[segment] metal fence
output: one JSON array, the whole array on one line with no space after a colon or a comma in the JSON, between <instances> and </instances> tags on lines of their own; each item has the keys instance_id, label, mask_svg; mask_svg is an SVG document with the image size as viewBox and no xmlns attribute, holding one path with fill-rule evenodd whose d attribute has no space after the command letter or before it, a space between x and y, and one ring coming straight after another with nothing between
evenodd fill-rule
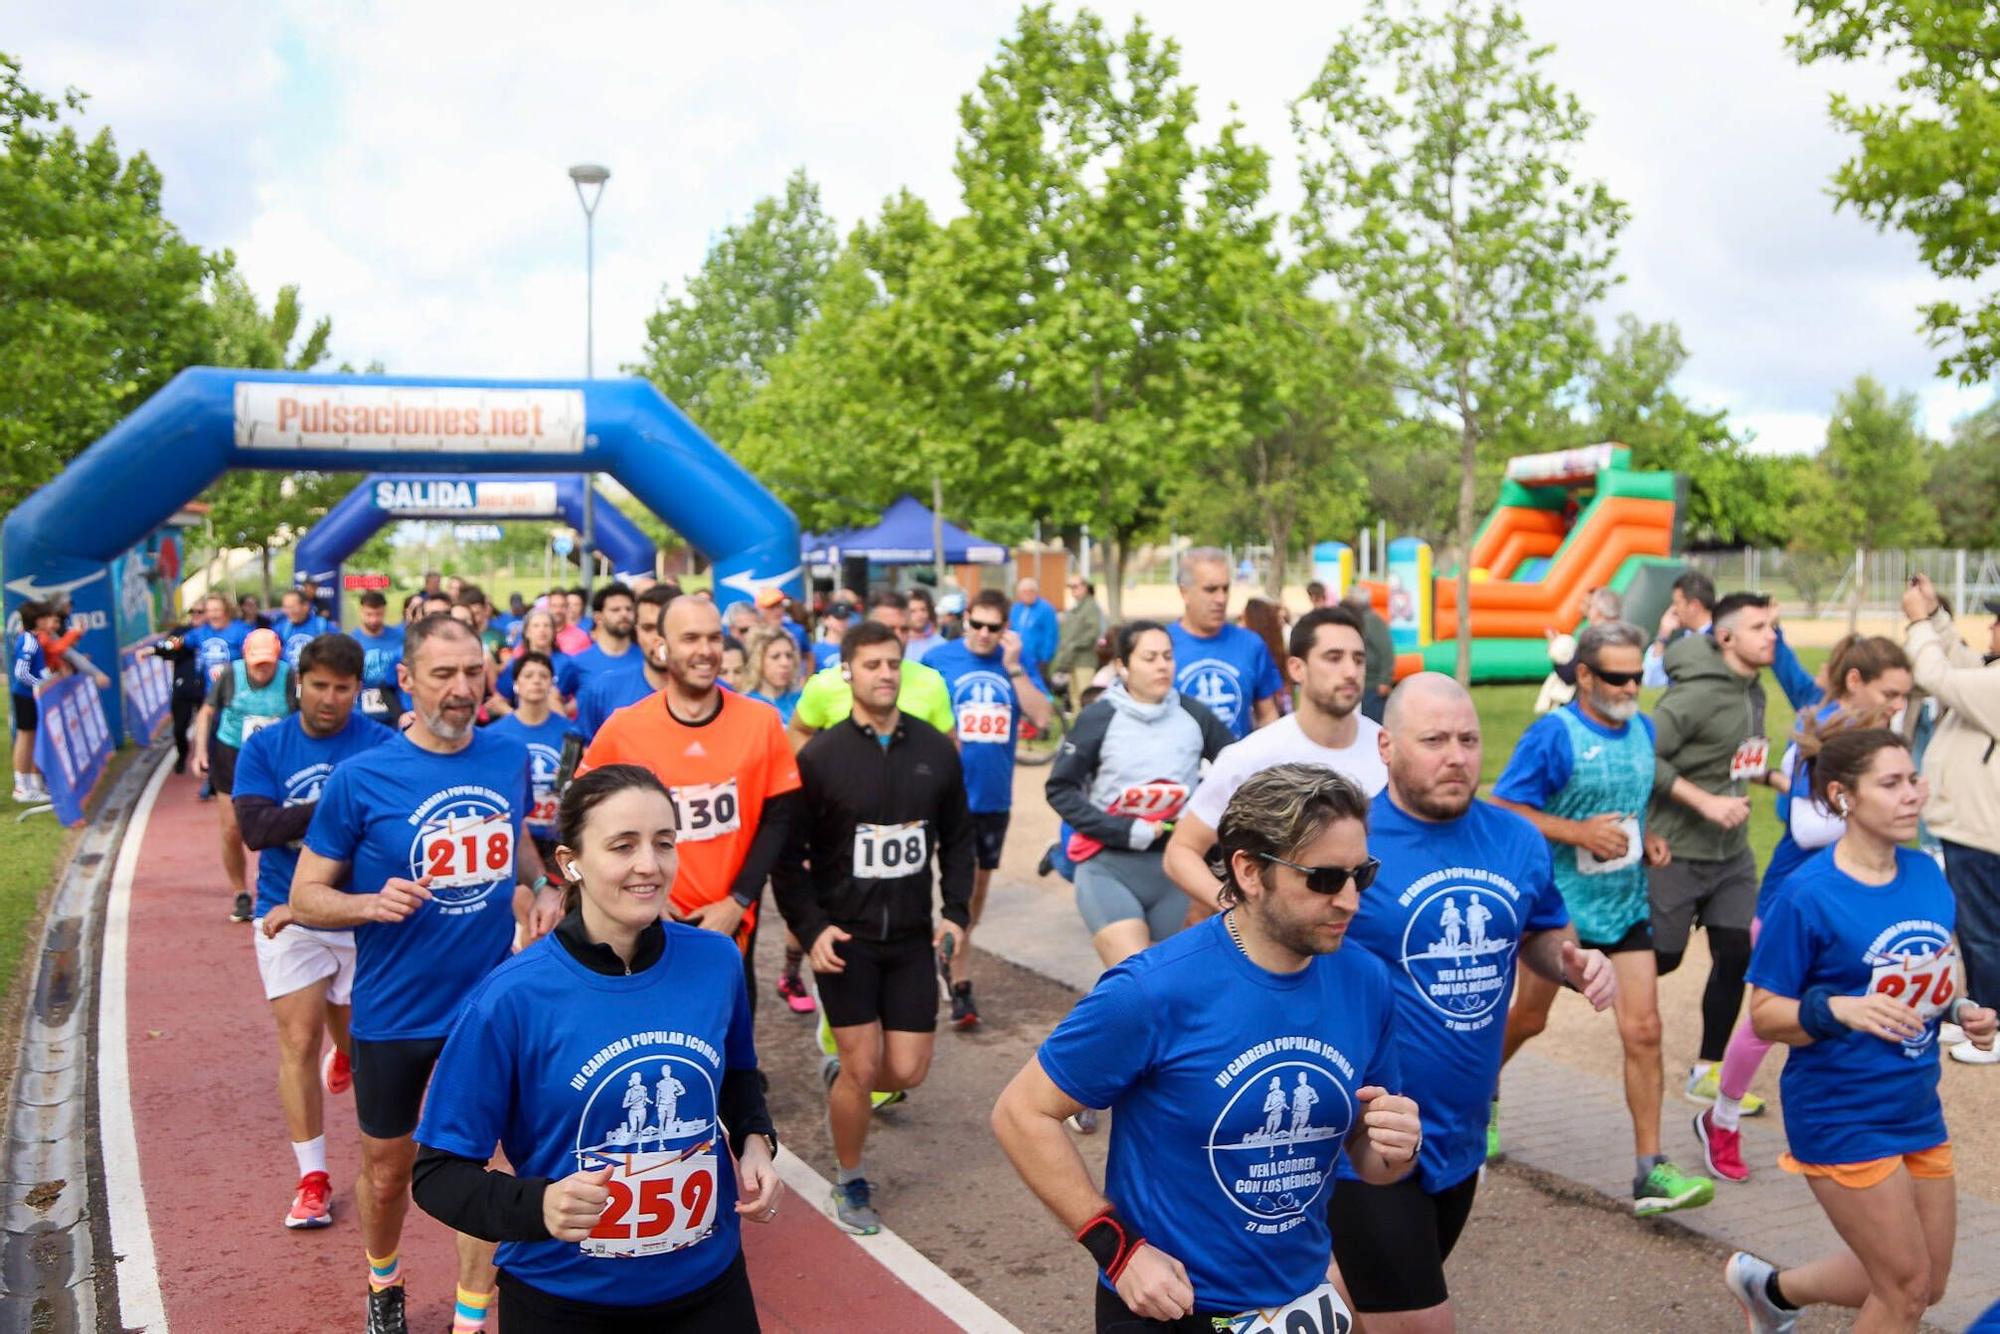
<instances>
[{"instance_id":1,"label":"metal fence","mask_svg":"<svg viewBox=\"0 0 2000 1334\"><path fill-rule=\"evenodd\" d=\"M1958 612L1976 611L1985 599L2000 598L2000 551L1955 549L1858 549L1844 556L1804 555L1777 549L1746 548L1733 551L1688 553L1688 562L1710 574L1719 589L1750 588L1771 593L1783 602L1789 615L1844 617L1857 610L1863 616L1900 616L1900 600L1910 578L1920 572L1929 575L1937 590Z\"/></svg>"}]
</instances>

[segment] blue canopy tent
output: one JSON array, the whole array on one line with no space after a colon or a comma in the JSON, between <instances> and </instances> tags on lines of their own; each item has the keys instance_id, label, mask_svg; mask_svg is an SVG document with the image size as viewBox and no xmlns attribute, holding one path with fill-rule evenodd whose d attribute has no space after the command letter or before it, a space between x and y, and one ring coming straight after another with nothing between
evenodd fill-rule
<instances>
[{"instance_id":1,"label":"blue canopy tent","mask_svg":"<svg viewBox=\"0 0 2000 1334\"><path fill-rule=\"evenodd\" d=\"M803 540L803 560L816 564L832 564L844 559L863 559L882 565L925 565L935 563L933 511L907 494L889 505L874 525L819 535L807 534ZM971 535L956 525L944 520L941 533L946 565L1004 565L1010 556L1006 548Z\"/></svg>"}]
</instances>

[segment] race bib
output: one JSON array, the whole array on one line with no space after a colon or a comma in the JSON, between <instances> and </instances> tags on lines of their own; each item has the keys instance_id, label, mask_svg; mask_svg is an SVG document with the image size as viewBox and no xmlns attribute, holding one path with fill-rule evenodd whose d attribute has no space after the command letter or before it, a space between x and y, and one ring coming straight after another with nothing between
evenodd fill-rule
<instances>
[{"instance_id":1,"label":"race bib","mask_svg":"<svg viewBox=\"0 0 2000 1334\"><path fill-rule=\"evenodd\" d=\"M1348 1334L1354 1327L1353 1316L1330 1280L1281 1308L1256 1310L1214 1320L1218 1333L1237 1334Z\"/></svg>"},{"instance_id":2,"label":"race bib","mask_svg":"<svg viewBox=\"0 0 2000 1334\"><path fill-rule=\"evenodd\" d=\"M958 730L961 741L967 743L1006 743L1012 739L1012 707L1006 703L968 702L960 706L957 712Z\"/></svg>"},{"instance_id":3,"label":"race bib","mask_svg":"<svg viewBox=\"0 0 2000 1334\"><path fill-rule=\"evenodd\" d=\"M683 785L670 789L676 809L678 828L677 840L683 842L698 842L716 839L738 832L741 827L739 794L736 780L731 778L721 783Z\"/></svg>"},{"instance_id":4,"label":"race bib","mask_svg":"<svg viewBox=\"0 0 2000 1334\"><path fill-rule=\"evenodd\" d=\"M241 738L246 743L252 735L266 727L282 721L282 717L254 716L246 716L243 720L241 727Z\"/></svg>"},{"instance_id":5,"label":"race bib","mask_svg":"<svg viewBox=\"0 0 2000 1334\"><path fill-rule=\"evenodd\" d=\"M426 833L421 846L425 874L431 877L431 889L458 888L487 884L511 873L514 861L514 830L505 813L495 813L476 820L454 821L442 830Z\"/></svg>"},{"instance_id":6,"label":"race bib","mask_svg":"<svg viewBox=\"0 0 2000 1334\"><path fill-rule=\"evenodd\" d=\"M1949 946L1925 955L1902 955L1874 966L1868 990L1904 1001L1925 1023L1942 1014L1956 996L1955 972L1956 948Z\"/></svg>"},{"instance_id":7,"label":"race bib","mask_svg":"<svg viewBox=\"0 0 2000 1334\"><path fill-rule=\"evenodd\" d=\"M1759 777L1769 768L1768 757L1769 744L1767 738L1758 736L1746 739L1739 746L1732 757L1729 775L1731 781L1746 781Z\"/></svg>"},{"instance_id":8,"label":"race bib","mask_svg":"<svg viewBox=\"0 0 2000 1334\"><path fill-rule=\"evenodd\" d=\"M926 821L890 825L858 824L855 830L852 873L856 879L877 879L898 878L910 874L926 866L928 855Z\"/></svg>"},{"instance_id":9,"label":"race bib","mask_svg":"<svg viewBox=\"0 0 2000 1334\"><path fill-rule=\"evenodd\" d=\"M555 824L559 809L559 800L550 792L538 788L526 822L530 825L539 828L551 827Z\"/></svg>"},{"instance_id":10,"label":"race bib","mask_svg":"<svg viewBox=\"0 0 2000 1334\"><path fill-rule=\"evenodd\" d=\"M1130 786L1123 790L1109 807L1109 813L1151 821L1173 819L1188 798L1189 790L1185 785L1167 780L1156 780L1151 782Z\"/></svg>"},{"instance_id":11,"label":"race bib","mask_svg":"<svg viewBox=\"0 0 2000 1334\"><path fill-rule=\"evenodd\" d=\"M1580 847L1576 849L1577 871L1583 875L1599 875L1627 868L1635 864L1643 854L1642 837L1638 819L1635 815L1621 821L1619 827L1626 837L1627 845L1624 853L1612 860L1601 860L1587 849Z\"/></svg>"},{"instance_id":12,"label":"race bib","mask_svg":"<svg viewBox=\"0 0 2000 1334\"><path fill-rule=\"evenodd\" d=\"M713 1228L718 1165L713 1139L680 1153L623 1153L608 1158L615 1168L605 1184L610 1196L597 1227L578 1245L586 1254L598 1257L621 1258L659 1254L687 1247L706 1238Z\"/></svg>"}]
</instances>

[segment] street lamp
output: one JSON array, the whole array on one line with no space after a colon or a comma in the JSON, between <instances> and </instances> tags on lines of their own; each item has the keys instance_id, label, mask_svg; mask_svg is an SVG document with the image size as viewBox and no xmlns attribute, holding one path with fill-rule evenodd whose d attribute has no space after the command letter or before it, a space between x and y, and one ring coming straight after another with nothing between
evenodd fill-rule
<instances>
[{"instance_id":1,"label":"street lamp","mask_svg":"<svg viewBox=\"0 0 2000 1334\"><path fill-rule=\"evenodd\" d=\"M583 163L571 167L568 173L586 217L586 379L594 379L594 214L610 175L609 169L599 164ZM596 559L594 536L594 474L586 472L583 502L583 526L582 539L586 605L593 589Z\"/></svg>"}]
</instances>

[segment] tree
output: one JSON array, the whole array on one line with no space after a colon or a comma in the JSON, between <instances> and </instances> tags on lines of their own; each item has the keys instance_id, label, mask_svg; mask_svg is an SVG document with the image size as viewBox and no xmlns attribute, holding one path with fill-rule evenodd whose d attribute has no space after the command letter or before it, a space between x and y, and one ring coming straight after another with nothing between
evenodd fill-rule
<instances>
[{"instance_id":1,"label":"tree","mask_svg":"<svg viewBox=\"0 0 2000 1334\"><path fill-rule=\"evenodd\" d=\"M203 361L209 335L201 296L214 261L180 235L161 213L161 176L144 153L122 160L108 128L86 141L58 118L84 112L85 95L70 89L59 101L38 93L23 81L19 62L0 52L0 511L11 509L184 367Z\"/></svg>"},{"instance_id":2,"label":"tree","mask_svg":"<svg viewBox=\"0 0 2000 1334\"><path fill-rule=\"evenodd\" d=\"M1937 540L1940 532L1937 513L1926 492L1929 470L1928 446L1918 422L1918 401L1913 393L1890 394L1872 377L1862 376L1838 396L1819 463L1834 492L1855 521L1846 545L1881 549L1922 545Z\"/></svg>"},{"instance_id":3,"label":"tree","mask_svg":"<svg viewBox=\"0 0 2000 1334\"><path fill-rule=\"evenodd\" d=\"M737 447L747 404L766 381L769 366L795 342L817 312L817 292L838 250L838 237L821 204L818 189L800 168L787 179L783 195L758 199L747 222L727 226L679 297L663 293L661 306L648 320L643 360L625 370L649 379L707 433L726 448Z\"/></svg>"},{"instance_id":4,"label":"tree","mask_svg":"<svg viewBox=\"0 0 2000 1334\"><path fill-rule=\"evenodd\" d=\"M1835 207L1848 207L1879 228L1897 227L1915 238L1921 257L1939 279L1977 282L2000 257L2000 175L1992 167L1992 144L2000 116L2000 8L1970 0L1794 0L1803 29L1787 41L1801 61L1879 59L1897 70L1898 102L1864 105L1836 93L1829 102L1832 121L1857 139L1857 152L1834 176ZM1946 298L1921 305L1921 326L1943 354L1938 371L1968 385L1989 379L2000 362L2000 294L1987 292L1968 307Z\"/></svg>"},{"instance_id":5,"label":"tree","mask_svg":"<svg viewBox=\"0 0 2000 1334\"><path fill-rule=\"evenodd\" d=\"M1372 0L1361 22L1343 33L1310 88L1293 106L1306 198L1295 228L1310 260L1336 279L1373 335L1398 364L1401 384L1424 412L1439 413L1456 427L1459 446L1457 523L1458 607L1468 607L1481 444L1527 443L1518 428L1548 411L1562 387L1575 382L1595 344L1585 312L1611 284L1612 242L1627 214L1602 184L1577 175L1571 159L1590 122L1576 99L1553 86L1540 71L1549 49L1531 45L1522 20L1504 5L1451 0L1433 17L1407 0ZM1470 617L1458 619L1458 677L1470 680Z\"/></svg>"},{"instance_id":6,"label":"tree","mask_svg":"<svg viewBox=\"0 0 2000 1334\"><path fill-rule=\"evenodd\" d=\"M2000 548L2000 401L1979 410L1956 424L1950 445L1931 450L1928 494L1938 514L1946 546L1982 549Z\"/></svg>"}]
</instances>

